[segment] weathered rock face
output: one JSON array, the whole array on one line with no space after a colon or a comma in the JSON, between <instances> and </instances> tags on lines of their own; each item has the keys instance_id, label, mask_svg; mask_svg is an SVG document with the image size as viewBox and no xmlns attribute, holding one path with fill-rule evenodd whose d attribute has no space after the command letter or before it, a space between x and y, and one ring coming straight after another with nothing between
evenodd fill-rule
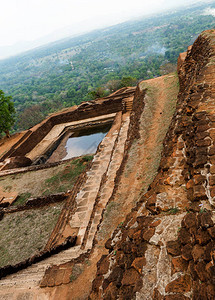
<instances>
[{"instance_id":1,"label":"weathered rock face","mask_svg":"<svg viewBox=\"0 0 215 300\"><path fill-rule=\"evenodd\" d=\"M189 48L184 62L183 57L179 59L179 68L180 90L176 111L167 135L164 141L164 150L158 173L146 194L142 196L136 207L127 217L123 225L116 229L111 239L106 244L110 254L102 257L98 263L97 275L93 283L90 299L153 299L215 299L214 263L215 241L214 216L213 207L215 203L215 98L215 31L206 31L199 36L192 48Z\"/></svg>"}]
</instances>

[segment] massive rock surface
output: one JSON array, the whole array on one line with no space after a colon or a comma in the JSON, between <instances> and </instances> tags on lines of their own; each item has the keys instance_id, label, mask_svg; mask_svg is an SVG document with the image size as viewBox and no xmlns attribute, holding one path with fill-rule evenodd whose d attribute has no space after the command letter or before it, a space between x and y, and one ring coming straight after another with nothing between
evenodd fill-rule
<instances>
[{"instance_id":1,"label":"massive rock surface","mask_svg":"<svg viewBox=\"0 0 215 300\"><path fill-rule=\"evenodd\" d=\"M214 239L215 221L214 203L215 199L214 177L215 171L214 149L215 139L215 98L215 31L207 31L201 34L187 53L186 58L183 63L183 55L179 60L180 64L178 69L180 84L180 89L176 111L165 139L162 158L157 176L149 187L147 193L143 195L137 205L127 217L122 227L116 230L106 245L110 254L102 256L98 264L97 275L93 283L90 299L215 299L215 276L214 257L215 243Z\"/></svg>"},{"instance_id":2,"label":"massive rock surface","mask_svg":"<svg viewBox=\"0 0 215 300\"><path fill-rule=\"evenodd\" d=\"M87 184L79 186L70 196L74 202L68 200L50 240L50 245L61 241L62 233L66 234L70 224L78 237L76 246L33 266L25 271L0 281L0 298L7 297L14 299L139 299L169 300L174 299L215 299L215 167L215 31L211 30L202 33L186 53L181 54L178 61L179 91L176 110L173 99L175 94L177 82L174 74L140 83L135 92L132 111L124 111L122 99L128 96L121 91L114 94L116 107L113 107L113 98L104 99L91 103L82 104L76 111L72 109L63 114L66 121L69 115L79 120L82 112L85 119L90 112L92 118L96 114L117 112L116 123L107 137L101 144L93 161L92 168L83 178ZM31 134L35 138L35 145L40 139L40 133L47 130L53 120L59 122L60 115L56 114L53 119L49 119L38 125ZM23 148L12 149L18 155ZM159 149L163 141L162 157ZM131 109L132 102L126 105ZM171 109L175 112L172 118Z\"/></svg>"}]
</instances>

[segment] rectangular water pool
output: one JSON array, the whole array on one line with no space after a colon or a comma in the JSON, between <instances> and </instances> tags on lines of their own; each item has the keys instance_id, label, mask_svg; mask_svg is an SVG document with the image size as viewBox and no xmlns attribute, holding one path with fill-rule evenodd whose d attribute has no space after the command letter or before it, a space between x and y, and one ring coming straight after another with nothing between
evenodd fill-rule
<instances>
[{"instance_id":1,"label":"rectangular water pool","mask_svg":"<svg viewBox=\"0 0 215 300\"><path fill-rule=\"evenodd\" d=\"M99 144L103 139L111 127L111 124L103 126L82 130L74 134L70 137L68 139L65 147L66 149L67 154L62 160L70 159L71 158L88 154L92 154L95 153Z\"/></svg>"}]
</instances>

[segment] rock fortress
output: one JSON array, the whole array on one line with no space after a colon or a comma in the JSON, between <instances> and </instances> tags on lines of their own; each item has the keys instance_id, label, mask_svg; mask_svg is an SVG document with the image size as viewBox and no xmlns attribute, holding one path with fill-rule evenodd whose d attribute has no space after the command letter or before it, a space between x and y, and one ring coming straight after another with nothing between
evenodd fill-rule
<instances>
[{"instance_id":1,"label":"rock fortress","mask_svg":"<svg viewBox=\"0 0 215 300\"><path fill-rule=\"evenodd\" d=\"M109 96L80 104L51 115L42 122L30 129L0 140L0 229L1 233L0 250L0 300L20 300L119 299L158 300L215 299L215 95L215 30L209 30L202 33L188 50L179 56L177 72L138 83L137 87L122 88Z\"/></svg>"}]
</instances>

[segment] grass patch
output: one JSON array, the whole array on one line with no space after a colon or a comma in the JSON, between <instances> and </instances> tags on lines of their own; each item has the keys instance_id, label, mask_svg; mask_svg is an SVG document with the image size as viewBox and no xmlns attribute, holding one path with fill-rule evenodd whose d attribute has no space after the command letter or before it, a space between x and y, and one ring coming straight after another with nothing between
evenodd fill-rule
<instances>
[{"instance_id":1,"label":"grass patch","mask_svg":"<svg viewBox=\"0 0 215 300\"><path fill-rule=\"evenodd\" d=\"M83 266L79 265L74 265L72 269L72 272L70 276L70 282L72 282L77 279L79 275L83 272Z\"/></svg>"},{"instance_id":2,"label":"grass patch","mask_svg":"<svg viewBox=\"0 0 215 300\"><path fill-rule=\"evenodd\" d=\"M81 172L85 170L88 165L93 158L93 156L88 155L86 156L80 157L64 163L50 168L39 170L31 171L24 173L20 173L11 175L7 175L0 178L0 189L5 190L5 189L9 190L11 186L12 187L10 191L18 194L22 198L27 193L31 193L30 197L39 197L44 195L48 195L60 192L65 192L72 189L74 184ZM25 201L21 199L19 201Z\"/></svg>"},{"instance_id":3,"label":"grass patch","mask_svg":"<svg viewBox=\"0 0 215 300\"><path fill-rule=\"evenodd\" d=\"M174 207L168 210L168 214L177 214L179 212L179 208L178 207Z\"/></svg>"},{"instance_id":4,"label":"grass patch","mask_svg":"<svg viewBox=\"0 0 215 300\"><path fill-rule=\"evenodd\" d=\"M205 208L201 208L199 212L201 214L208 212L207 211L207 209Z\"/></svg>"},{"instance_id":5,"label":"grass patch","mask_svg":"<svg viewBox=\"0 0 215 300\"><path fill-rule=\"evenodd\" d=\"M111 212L112 212L118 208L119 204L113 201L111 202L107 205L107 206L105 210L105 217L107 218Z\"/></svg>"},{"instance_id":6,"label":"grass patch","mask_svg":"<svg viewBox=\"0 0 215 300\"><path fill-rule=\"evenodd\" d=\"M5 215L3 219L0 223L0 230L1 234L0 245L0 268L9 264L14 265L31 257L42 250L43 250L49 238L51 233L55 226L62 209L63 203L53 206L21 212Z\"/></svg>"},{"instance_id":7,"label":"grass patch","mask_svg":"<svg viewBox=\"0 0 215 300\"><path fill-rule=\"evenodd\" d=\"M85 156L81 158L79 158L74 160L68 164L67 165L64 170L59 172L53 176L45 180L44 186L43 189L43 195L47 195L61 192L65 192L69 189L72 189L77 178L86 168L89 163L93 158L93 156Z\"/></svg>"},{"instance_id":8,"label":"grass patch","mask_svg":"<svg viewBox=\"0 0 215 300\"><path fill-rule=\"evenodd\" d=\"M25 205L26 201L31 197L31 193L27 192L25 193L23 193L18 196L16 200L12 205L15 206L20 206Z\"/></svg>"}]
</instances>

